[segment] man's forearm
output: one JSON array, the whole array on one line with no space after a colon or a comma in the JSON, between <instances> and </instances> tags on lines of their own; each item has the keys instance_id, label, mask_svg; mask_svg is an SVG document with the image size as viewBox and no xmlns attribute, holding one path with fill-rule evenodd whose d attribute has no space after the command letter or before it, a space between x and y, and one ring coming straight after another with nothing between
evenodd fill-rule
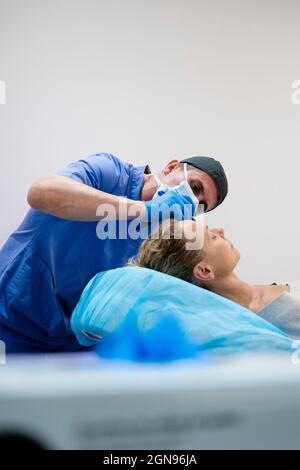
<instances>
[{"instance_id":1,"label":"man's forearm","mask_svg":"<svg viewBox=\"0 0 300 470\"><path fill-rule=\"evenodd\" d=\"M132 218L140 215L144 215L146 210L143 202L139 201L135 201L103 192L65 176L56 175L52 175L40 179L30 187L27 198L29 205L33 208L67 220L82 221L97 221L104 217L112 219L116 218L119 219Z\"/></svg>"}]
</instances>

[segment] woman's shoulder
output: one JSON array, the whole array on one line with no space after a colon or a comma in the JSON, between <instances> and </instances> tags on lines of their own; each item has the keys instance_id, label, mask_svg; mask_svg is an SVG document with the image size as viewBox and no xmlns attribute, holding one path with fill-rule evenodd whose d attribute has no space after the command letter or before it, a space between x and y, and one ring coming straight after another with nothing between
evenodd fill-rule
<instances>
[{"instance_id":1,"label":"woman's shoulder","mask_svg":"<svg viewBox=\"0 0 300 470\"><path fill-rule=\"evenodd\" d=\"M260 311L258 313L264 320L268 321L280 329L293 338L298 340L300 337L300 298L286 291L282 293L268 304Z\"/></svg>"},{"instance_id":2,"label":"woman's shoulder","mask_svg":"<svg viewBox=\"0 0 300 470\"><path fill-rule=\"evenodd\" d=\"M258 313L284 293L290 293L289 286L285 284L274 284L272 285L254 285L253 288L254 291L253 300L248 308L255 313Z\"/></svg>"}]
</instances>

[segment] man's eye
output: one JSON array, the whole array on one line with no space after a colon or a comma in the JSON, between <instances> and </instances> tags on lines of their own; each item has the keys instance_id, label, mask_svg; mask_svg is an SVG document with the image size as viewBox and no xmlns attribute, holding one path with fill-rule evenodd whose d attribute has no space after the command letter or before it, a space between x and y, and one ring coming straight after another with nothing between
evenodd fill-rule
<instances>
[{"instance_id":1,"label":"man's eye","mask_svg":"<svg viewBox=\"0 0 300 470\"><path fill-rule=\"evenodd\" d=\"M193 186L192 189L195 194L197 194L201 191L201 187L199 186Z\"/></svg>"}]
</instances>

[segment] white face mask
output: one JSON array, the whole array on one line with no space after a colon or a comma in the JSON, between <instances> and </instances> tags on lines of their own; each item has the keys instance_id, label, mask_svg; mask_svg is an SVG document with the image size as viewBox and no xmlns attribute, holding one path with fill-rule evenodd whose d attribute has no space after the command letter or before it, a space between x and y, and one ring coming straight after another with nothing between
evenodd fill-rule
<instances>
[{"instance_id":1,"label":"white face mask","mask_svg":"<svg viewBox=\"0 0 300 470\"><path fill-rule=\"evenodd\" d=\"M188 178L187 174L188 172L187 167L187 163L184 163L184 180L178 185L174 187L170 186L166 183L162 183L158 175L156 174L152 174L158 184L158 188L155 194L154 194L153 198L160 195L164 193L170 189L175 189L179 193L184 195L188 195L196 205L195 217L201 217L204 211L202 211L202 205L200 205L198 200L193 192L192 188L188 182Z\"/></svg>"},{"instance_id":2,"label":"white face mask","mask_svg":"<svg viewBox=\"0 0 300 470\"><path fill-rule=\"evenodd\" d=\"M193 192L191 187L188 182L187 171L188 173L187 167L187 163L184 163L184 180L178 185L174 187L170 186L166 183L162 183L158 175L157 174L153 174L153 176L158 184L158 188L156 192L153 197L160 195L160 193L164 193L169 189L175 189L182 194L185 194L190 196L194 203L195 202L198 206L199 202Z\"/></svg>"}]
</instances>

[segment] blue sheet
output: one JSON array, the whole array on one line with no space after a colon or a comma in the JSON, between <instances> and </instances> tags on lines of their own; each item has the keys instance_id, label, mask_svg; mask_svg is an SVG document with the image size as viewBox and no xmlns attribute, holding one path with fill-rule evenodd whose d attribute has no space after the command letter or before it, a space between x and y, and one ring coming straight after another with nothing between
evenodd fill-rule
<instances>
[{"instance_id":1,"label":"blue sheet","mask_svg":"<svg viewBox=\"0 0 300 470\"><path fill-rule=\"evenodd\" d=\"M194 343L203 351L208 351L218 354L229 354L242 352L276 350L292 352L292 339L273 325L246 309L218 295L171 276L145 268L135 267L123 267L101 273L95 276L87 285L71 317L71 326L79 342L86 347L97 343L97 337L104 337L108 334L118 330L128 315L136 317L138 327L141 332L151 329L163 315L170 315L174 316L190 339Z\"/></svg>"}]
</instances>

